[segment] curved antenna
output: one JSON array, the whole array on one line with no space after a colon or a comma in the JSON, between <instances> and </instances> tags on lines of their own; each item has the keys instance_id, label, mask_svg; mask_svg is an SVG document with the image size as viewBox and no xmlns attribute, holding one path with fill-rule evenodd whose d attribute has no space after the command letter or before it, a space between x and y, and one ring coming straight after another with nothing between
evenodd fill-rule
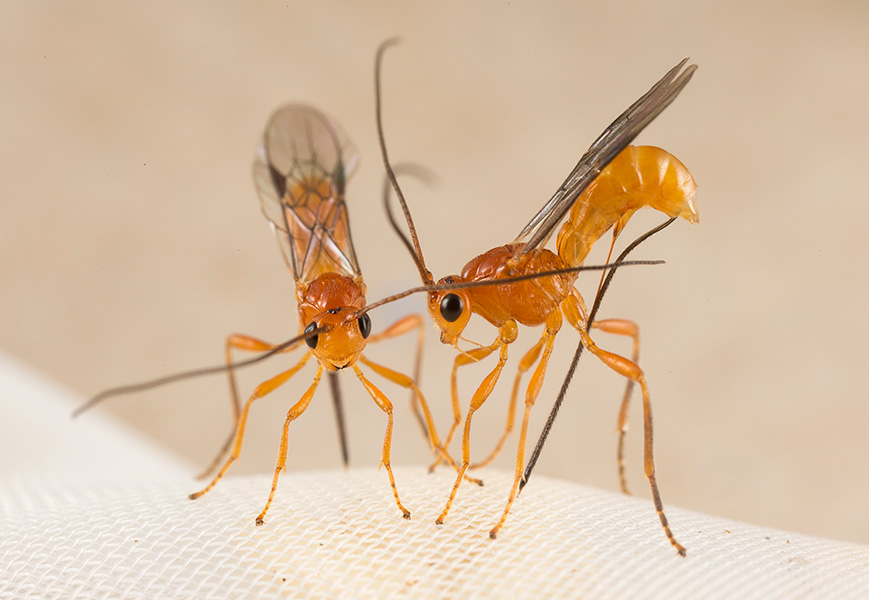
<instances>
[{"instance_id":1,"label":"curved antenna","mask_svg":"<svg viewBox=\"0 0 869 600\"><path fill-rule=\"evenodd\" d=\"M564 381L533 451L526 465L524 473L519 485L520 492L527 483L534 468L561 406L576 369L584 347L580 341ZM675 221L678 217L674 217L640 236L629 245L625 249L617 258L614 265L627 264L624 260L630 252L650 237L664 229ZM615 273L615 269L608 273L596 297L589 315L587 326L587 332L593 322L598 311L603 297L609 286Z\"/></svg>"},{"instance_id":2,"label":"curved antenna","mask_svg":"<svg viewBox=\"0 0 869 600\"><path fill-rule=\"evenodd\" d=\"M398 37L386 39L377 49L375 66L375 91L376 119L379 142L383 161L387 176L397 196L407 223L413 242L413 249L406 237L400 232L389 208L388 199L388 194L384 194L385 205L390 222L409 250L419 271L423 283L429 283L433 282L432 276L425 266L424 260L415 227L403 194L398 184L396 176L390 164L386 147L382 124L381 97L381 76L382 58L386 49L400 42Z\"/></svg>"},{"instance_id":3,"label":"curved antenna","mask_svg":"<svg viewBox=\"0 0 869 600\"><path fill-rule=\"evenodd\" d=\"M330 326L316 328L293 338L276 346L270 350L252 358L228 364L191 370L160 377L149 381L121 386L106 390L94 396L81 406L73 411L72 416L76 417L106 399L116 396L144 391L186 379L226 372L230 369L242 368L262 361L295 345L308 338L331 330Z\"/></svg>"},{"instance_id":4,"label":"curved antenna","mask_svg":"<svg viewBox=\"0 0 869 600\"><path fill-rule=\"evenodd\" d=\"M649 265L656 265L665 264L664 260L638 260L617 262L600 265L584 265L555 270L532 273L509 277L466 282L428 284L408 289L403 292L392 295L370 304L352 314L352 318L357 318L373 309L414 294L414 293L496 286L510 284L533 279L537 279L584 271L600 271L628 266Z\"/></svg>"},{"instance_id":5,"label":"curved antenna","mask_svg":"<svg viewBox=\"0 0 869 600\"><path fill-rule=\"evenodd\" d=\"M433 282L432 276L418 258L413 246L408 238L401 229L396 220L392 211L390 203L390 193L392 189L392 182L388 174L384 177L383 190L383 200L388 219L393 229L407 249L418 268L425 271L423 282ZM396 177L407 174L413 176L430 186L432 186L438 179L432 171L423 166L409 163L396 165L393 169L393 173Z\"/></svg>"}]
</instances>

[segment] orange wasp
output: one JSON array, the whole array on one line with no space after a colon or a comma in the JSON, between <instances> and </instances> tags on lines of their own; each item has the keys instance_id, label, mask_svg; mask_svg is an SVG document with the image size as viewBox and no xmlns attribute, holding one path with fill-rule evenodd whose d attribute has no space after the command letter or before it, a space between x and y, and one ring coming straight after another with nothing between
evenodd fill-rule
<instances>
[{"instance_id":1,"label":"orange wasp","mask_svg":"<svg viewBox=\"0 0 869 600\"><path fill-rule=\"evenodd\" d=\"M226 342L226 366L167 377L153 382L108 390L81 407L76 414L109 396L149 388L181 378L225 370L229 373L235 419L230 454L209 485L189 497L194 500L211 490L240 455L248 413L254 401L274 391L292 377L314 356L318 363L312 384L289 410L282 431L279 454L268 499L255 524L262 525L273 499L279 475L286 465L289 425L307 409L325 371L332 374L349 367L387 418L381 463L387 471L394 499L404 518L411 516L400 500L389 460L394 416L392 404L385 394L365 377L358 362L390 381L411 390L418 418L425 424L425 430L433 449L441 447L428 407L414 379L367 359L363 354L366 344L419 329L422 344L422 321L419 315L404 317L378 335L371 335L371 319L366 313L365 287L350 235L349 220L344 194L345 184L357 163L357 153L348 139L334 122L312 107L292 103L276 110L269 120L253 166L253 175L262 209L276 235L285 260L293 271L301 335L283 344L271 344L246 335L230 335ZM297 347L303 340L309 348L295 365L259 385L242 407L238 401L233 369ZM232 350L266 353L254 359L232 363ZM229 448L229 442L208 471L212 471Z\"/></svg>"},{"instance_id":2,"label":"orange wasp","mask_svg":"<svg viewBox=\"0 0 869 600\"><path fill-rule=\"evenodd\" d=\"M676 98L696 70L696 65L685 67L687 58L669 72L611 124L591 146L553 196L510 244L491 249L468 262L460 275L445 276L437 284L452 284L457 288L429 291L427 302L428 313L441 332L441 342L457 347L472 312L480 315L499 330L493 343L459 353L454 362L451 379L454 422L442 448L447 448L461 420L456 380L457 368L482 360L497 351L499 360L474 393L464 420L461 463L450 496L436 523L443 524L470 462L470 432L472 417L490 395L508 358L508 347L518 337L518 325L545 326L541 339L521 358L511 401L511 413L522 374L538 363L525 394L525 408L520 430L513 486L501 518L489 533L493 539L505 522L522 480L527 427L531 409L540 391L555 339L565 317L579 334L582 345L629 382L619 421L620 430L626 429L627 401L632 383L641 386L644 412L644 465L658 515L667 538L682 556L686 553L670 531L655 478L650 397L644 374L636 362L638 327L632 322L620 319L593 322L592 328L634 338L634 361L599 348L588 334L589 318L585 303L574 284L578 274L570 269L581 266L593 244L609 230L613 228L613 243L635 211L646 206L696 224L698 215L695 204L696 186L688 170L673 156L658 148L629 146L632 139ZM412 254L425 287L435 282L425 263L409 210L394 176L390 176L413 240L413 246L404 236L390 213L390 220ZM557 235L557 254L543 247L569 210L570 214ZM391 172L381 132L381 146L387 173ZM496 282L504 278L503 285L471 286L483 282ZM517 283L513 278L524 276L534 277ZM555 271L560 273L546 277L534 276Z\"/></svg>"}]
</instances>

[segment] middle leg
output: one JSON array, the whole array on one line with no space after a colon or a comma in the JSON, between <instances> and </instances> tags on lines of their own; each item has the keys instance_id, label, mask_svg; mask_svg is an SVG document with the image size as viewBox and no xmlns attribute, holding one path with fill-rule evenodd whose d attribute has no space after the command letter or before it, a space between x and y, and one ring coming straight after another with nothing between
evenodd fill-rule
<instances>
[{"instance_id":1,"label":"middle leg","mask_svg":"<svg viewBox=\"0 0 869 600\"><path fill-rule=\"evenodd\" d=\"M562 325L562 315L560 310L556 310L547 318L545 331L538 345L543 345L543 353L530 381L526 394L523 418L520 428L513 485L508 500L501 518L494 528L489 533L490 539L495 539L498 532L504 524L508 516L513 503L517 495L520 483L522 479L525 462L524 458L528 424L531 410L541 390L547 366L553 350L555 337Z\"/></svg>"}]
</instances>

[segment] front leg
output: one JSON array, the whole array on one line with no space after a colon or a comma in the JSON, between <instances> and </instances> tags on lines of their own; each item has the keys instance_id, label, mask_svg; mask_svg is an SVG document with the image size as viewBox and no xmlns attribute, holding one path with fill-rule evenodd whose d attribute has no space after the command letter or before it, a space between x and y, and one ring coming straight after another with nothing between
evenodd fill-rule
<instances>
[{"instance_id":1,"label":"front leg","mask_svg":"<svg viewBox=\"0 0 869 600\"><path fill-rule=\"evenodd\" d=\"M256 519L256 525L261 526L273 500L276 489L279 476L282 471L286 472L286 461L288 449L288 430L290 423L300 416L308 407L319 384L323 370L323 366L319 364L312 384L298 402L288 411L282 431L279 455L273 477L272 484L266 505Z\"/></svg>"},{"instance_id":2,"label":"front leg","mask_svg":"<svg viewBox=\"0 0 869 600\"><path fill-rule=\"evenodd\" d=\"M311 356L311 352L306 352L300 361L292 368L260 384L248 400L240 414L233 438L234 442L231 452L222 468L208 485L203 489L195 493L190 494L189 499L197 499L212 489L225 474L233 462L240 456L248 414L254 401L270 393L286 382L299 370L304 366Z\"/></svg>"},{"instance_id":3,"label":"front leg","mask_svg":"<svg viewBox=\"0 0 869 600\"><path fill-rule=\"evenodd\" d=\"M486 358L493 352L501 347L502 343L500 334L491 345L473 349L467 352L462 352L455 358L451 374L451 400L453 412L453 421L443 444L444 452L447 455L449 446L457 429L461 422L461 410L458 392L457 379L457 372L459 367L478 362ZM442 460L440 456L429 468L430 472L434 470ZM449 461L450 459L442 457Z\"/></svg>"},{"instance_id":4,"label":"front leg","mask_svg":"<svg viewBox=\"0 0 869 600\"><path fill-rule=\"evenodd\" d=\"M524 373L530 369L538 360L546 338L544 336L523 356L519 363L510 398L508 409L507 420L504 432L489 456L482 461L471 464L469 468L474 469L485 467L493 461L503 448L503 446L512 430L514 422L516 401L520 387L521 379Z\"/></svg>"},{"instance_id":5,"label":"front leg","mask_svg":"<svg viewBox=\"0 0 869 600\"><path fill-rule=\"evenodd\" d=\"M485 377L473 396L465 419L462 443L462 462L459 468L456 481L443 511L436 521L438 525L443 523L450 509L466 471L470 464L470 431L473 414L482 406L493 390L508 358L508 346L518 337L518 329L515 321L510 320L500 329L499 342L500 352L498 362L494 369Z\"/></svg>"},{"instance_id":6,"label":"front leg","mask_svg":"<svg viewBox=\"0 0 869 600\"><path fill-rule=\"evenodd\" d=\"M359 379L377 405L387 416L387 424L382 451L382 459L381 464L386 468L395 501L404 518L411 519L411 513L402 504L399 497L392 469L390 456L393 425L393 406L387 397L365 377L357 365L353 363L352 368Z\"/></svg>"},{"instance_id":7,"label":"front leg","mask_svg":"<svg viewBox=\"0 0 869 600\"><path fill-rule=\"evenodd\" d=\"M417 314L411 314L400 319L383 331L368 338L367 343L370 344L400 336L416 330L417 334L416 352L414 366L413 382L418 386L420 381L421 373L422 354L425 338L425 330L421 316ZM420 401L421 396L417 388L411 388L411 407L416 417L418 423L424 435L428 436L430 428L425 419L425 415L421 412Z\"/></svg>"},{"instance_id":8,"label":"front leg","mask_svg":"<svg viewBox=\"0 0 869 600\"><path fill-rule=\"evenodd\" d=\"M216 469L227 456L235 438L242 409L238 396L237 387L233 365L232 350L239 350L249 352L268 352L277 346L250 336L239 334L235 334L227 337L224 350L233 414L233 427L228 437L209 466L197 475L197 479L204 479L213 474ZM285 350L287 351L294 349L294 345Z\"/></svg>"},{"instance_id":9,"label":"front leg","mask_svg":"<svg viewBox=\"0 0 869 600\"><path fill-rule=\"evenodd\" d=\"M369 360L364 355L360 355L360 361L383 377L405 388L411 389L414 396L418 401L422 411L420 417L425 427L425 435L430 444L431 452L440 454L444 452L443 448L436 430L430 410L424 396L415 381L408 376Z\"/></svg>"}]
</instances>

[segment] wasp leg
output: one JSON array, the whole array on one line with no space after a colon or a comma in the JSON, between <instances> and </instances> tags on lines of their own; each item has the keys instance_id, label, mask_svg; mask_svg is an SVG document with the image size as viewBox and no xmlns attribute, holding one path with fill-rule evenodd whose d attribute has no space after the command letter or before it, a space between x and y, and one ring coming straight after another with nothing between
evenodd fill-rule
<instances>
[{"instance_id":1,"label":"wasp leg","mask_svg":"<svg viewBox=\"0 0 869 600\"><path fill-rule=\"evenodd\" d=\"M472 463L468 469L475 469L485 467L495 459L502 449L505 442L512 430L515 418L515 408L522 375L532 367L537 361L544 343L545 337L543 337L524 355L519 364L512 391L510 401L508 408L507 420L504 432L493 450L488 457L477 463Z\"/></svg>"},{"instance_id":2,"label":"wasp leg","mask_svg":"<svg viewBox=\"0 0 869 600\"><path fill-rule=\"evenodd\" d=\"M222 461L226 458L235 437L241 411L241 404L238 397L236 380L232 363L232 349L253 352L265 352L273 349L276 345L245 335L235 334L227 337L225 347L225 356L233 413L233 426L228 437L209 466L197 475L196 479L204 479L213 474ZM287 351L295 349L295 345L287 349Z\"/></svg>"},{"instance_id":3,"label":"wasp leg","mask_svg":"<svg viewBox=\"0 0 869 600\"><path fill-rule=\"evenodd\" d=\"M656 510L667 538L680 555L684 556L686 551L675 539L663 510L663 506L657 484L655 472L653 453L653 434L650 396L643 372L637 364L619 355L604 350L598 347L586 331L587 315L581 303L577 301L578 292L565 298L562 305L568 319L578 332L583 345L606 365L621 375L640 385L642 391L644 419L644 473L649 481Z\"/></svg>"},{"instance_id":4,"label":"wasp leg","mask_svg":"<svg viewBox=\"0 0 869 600\"><path fill-rule=\"evenodd\" d=\"M425 428L426 437L429 442L432 452L440 454L444 452L434 424L430 410L424 396L414 380L408 376L369 360L364 355L360 355L360 360L367 366L383 377L403 387L411 389L415 398L418 398L421 409L421 415Z\"/></svg>"},{"instance_id":5,"label":"wasp leg","mask_svg":"<svg viewBox=\"0 0 869 600\"><path fill-rule=\"evenodd\" d=\"M292 368L260 384L248 400L240 414L237 425L234 439L235 441L230 455L221 469L211 482L205 488L198 492L190 494L190 499L197 499L212 489L225 474L231 465L240 455L248 414L251 406L254 401L270 393L290 379L296 372L304 366L311 356L311 352L306 352L300 361Z\"/></svg>"},{"instance_id":6,"label":"wasp leg","mask_svg":"<svg viewBox=\"0 0 869 600\"><path fill-rule=\"evenodd\" d=\"M323 370L323 366L319 365L311 385L299 401L289 409L283 428L278 458L268 499L262 511L256 518L256 525L263 525L265 516L268 511L273 500L277 485L279 475L282 471L286 472L286 462L288 446L288 429L291 422L297 418L307 409L320 382Z\"/></svg>"},{"instance_id":7,"label":"wasp leg","mask_svg":"<svg viewBox=\"0 0 869 600\"><path fill-rule=\"evenodd\" d=\"M383 331L368 338L368 344L403 335L410 332L415 328L418 332L417 345L414 366L413 382L418 386L421 375L422 353L425 338L424 334L425 330L421 316L417 314L413 314L400 319ZM421 410L419 398L422 398L417 386L411 388L411 407L423 434L431 445L430 428L425 416Z\"/></svg>"},{"instance_id":8,"label":"wasp leg","mask_svg":"<svg viewBox=\"0 0 869 600\"><path fill-rule=\"evenodd\" d=\"M381 464L386 468L395 501L404 518L411 519L411 514L402 504L399 497L390 461L390 457L393 423L393 408L391 403L385 395L375 386L369 381L365 377L357 365L353 364L353 370L379 408L387 414L387 426L384 439Z\"/></svg>"},{"instance_id":9,"label":"wasp leg","mask_svg":"<svg viewBox=\"0 0 869 600\"><path fill-rule=\"evenodd\" d=\"M432 452L437 454L437 462L444 460L457 471L459 467L446 451L440 441L427 403L421 391L411 378L405 375L369 360L364 355L360 355L360 360L366 365L383 377L401 386L415 390L415 394L420 400L427 431L426 435L430 442ZM465 476L469 482L482 485L481 480Z\"/></svg>"},{"instance_id":10,"label":"wasp leg","mask_svg":"<svg viewBox=\"0 0 869 600\"><path fill-rule=\"evenodd\" d=\"M516 338L518 334L518 329L515 321L508 321L501 329L499 333L499 345L500 351L498 363L490 373L483 380L473 396L465 418L462 442L462 462L459 468L456 480L444 509L441 514L436 520L436 524L441 525L446 517L454 500L461 482L470 463L470 431L473 414L482 406L493 390L508 358L508 347ZM460 357L456 357L457 363Z\"/></svg>"},{"instance_id":11,"label":"wasp leg","mask_svg":"<svg viewBox=\"0 0 869 600\"><path fill-rule=\"evenodd\" d=\"M494 528L489 533L490 538L494 539L506 520L519 489L519 485L522 479L525 462L524 458L528 424L531 410L541 390L546 371L553 349L555 338L562 325L562 315L560 310L556 310L547 318L545 331L539 343L535 347L542 345L543 349L542 357L530 380L526 393L524 412L520 429L513 485L508 500L501 518ZM534 354L535 358L539 352L539 348Z\"/></svg>"},{"instance_id":12,"label":"wasp leg","mask_svg":"<svg viewBox=\"0 0 869 600\"><path fill-rule=\"evenodd\" d=\"M624 444L625 438L628 428L629 406L634 383L633 379L628 379L620 408L618 420L618 438L617 461L620 486L623 493L630 494L627 484L625 471ZM639 328L637 324L628 320L614 319L594 321L591 328L604 332L617 335L630 336L633 340L633 347L631 359L633 363L638 364L639 352Z\"/></svg>"},{"instance_id":13,"label":"wasp leg","mask_svg":"<svg viewBox=\"0 0 869 600\"><path fill-rule=\"evenodd\" d=\"M478 362L486 358L493 352L502 346L501 335L489 346L476 348L466 352L462 352L455 357L451 375L451 400L454 418L443 445L445 452L448 452L449 446L458 427L461 423L461 410L458 392L457 381L457 371L459 367ZM428 468L431 472L440 464L441 460L440 458Z\"/></svg>"}]
</instances>

